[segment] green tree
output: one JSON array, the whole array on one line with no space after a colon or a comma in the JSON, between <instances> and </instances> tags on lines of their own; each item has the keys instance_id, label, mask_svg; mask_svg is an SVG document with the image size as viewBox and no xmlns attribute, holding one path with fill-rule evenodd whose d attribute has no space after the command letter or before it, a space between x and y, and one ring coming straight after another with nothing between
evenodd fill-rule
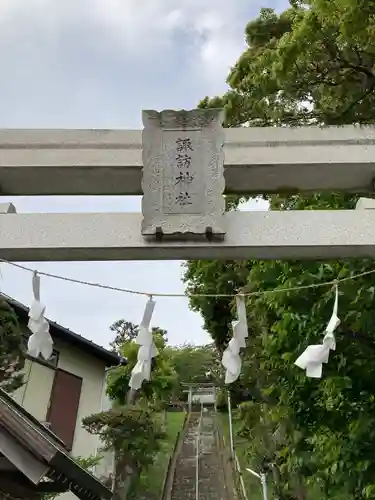
<instances>
[{"instance_id":1,"label":"green tree","mask_svg":"<svg viewBox=\"0 0 375 500\"><path fill-rule=\"evenodd\" d=\"M166 347L166 331L159 328L153 328L153 338L159 353L152 361L152 368L150 381L144 382L138 396L146 399L150 402L165 403L169 401L177 387L178 382L177 375L171 362ZM137 357L139 346L131 338L135 339L128 334L122 342L119 341L124 337L122 336L116 339L116 350L119 354L127 359L128 363L117 367L109 372L108 379L107 392L110 398L117 401L120 404L125 404L129 387L131 372L137 361ZM127 322L127 331L138 332L138 326Z\"/></svg>"},{"instance_id":2,"label":"green tree","mask_svg":"<svg viewBox=\"0 0 375 500\"><path fill-rule=\"evenodd\" d=\"M25 340L22 334L21 329L15 311L4 299L0 299L0 387L7 392L12 392L21 387L23 380L23 376L20 372L24 365L25 357Z\"/></svg>"},{"instance_id":3,"label":"green tree","mask_svg":"<svg viewBox=\"0 0 375 500\"><path fill-rule=\"evenodd\" d=\"M185 344L185 345L178 347L171 347L167 348L171 361L178 376L180 382L185 383L195 383L216 382L219 378L221 374L220 366L220 362L217 354L217 350L211 345L196 346L196 345Z\"/></svg>"},{"instance_id":4,"label":"green tree","mask_svg":"<svg viewBox=\"0 0 375 500\"><path fill-rule=\"evenodd\" d=\"M217 386L221 384L223 371L221 366L220 357L217 350L213 344L199 346L187 344L177 347L167 347L167 352L178 378L178 389L174 394L174 398L185 402L188 394L183 391L186 389L182 384L190 383L194 384L207 383L212 383Z\"/></svg>"},{"instance_id":5,"label":"green tree","mask_svg":"<svg viewBox=\"0 0 375 500\"><path fill-rule=\"evenodd\" d=\"M112 408L108 411L92 415L83 420L83 425L87 431L100 436L103 446L103 451L113 450L115 456L114 487L115 498L137 498L140 486L140 475L154 460L160 448L161 441L165 436L159 416L159 411L163 408L170 397L177 383L177 376L165 353L166 331L158 328L153 328L153 339L160 354L153 360L150 382L145 381L137 395L131 402L128 398L131 372L137 360L139 346L134 342L140 327L124 320L119 320L111 326L111 330L116 332L116 336L111 346L117 353L127 359L127 364L118 366L110 370L107 376L107 393L113 401Z\"/></svg>"},{"instance_id":6,"label":"green tree","mask_svg":"<svg viewBox=\"0 0 375 500\"><path fill-rule=\"evenodd\" d=\"M241 381L233 387L249 386L256 405L267 405L267 415L270 422L267 432L274 432L274 423L283 436L268 459L275 462L281 475L280 498L291 499L309 498L310 484L318 485L321 490L319 496L360 499L373 498L375 494L375 454L373 370L375 290L371 275L341 284L339 315L342 321L338 334L337 351L332 354L321 381L310 380L292 363L308 344L319 342L332 310L333 293L329 288L313 288L299 292L270 293L248 299L250 334ZM226 110L226 126L321 125L338 125L374 122L375 56L375 14L373 2L357 0L291 1L291 7L279 15L270 9L263 9L259 17L246 26L247 49L233 68L228 78L230 89L226 95L214 99L204 98L201 107L223 106ZM185 276L188 291L202 293L208 290L225 293L235 293L242 285L249 291L262 289L277 290L345 277L375 268L373 260L352 259L338 262L247 262L240 265L233 262L188 262ZM272 210L353 208L357 196L316 193L308 196L286 194L267 196ZM193 298L190 305L202 313L207 329L221 350L226 346L233 305L229 300ZM246 408L241 408L245 431L250 431L255 422L245 418ZM223 317L218 319L216 312L223 312Z\"/></svg>"},{"instance_id":7,"label":"green tree","mask_svg":"<svg viewBox=\"0 0 375 500\"><path fill-rule=\"evenodd\" d=\"M115 332L115 339L110 343L111 349L119 354L124 344L130 341L135 340L138 334L139 328L140 326L122 319L115 321L110 327L110 331ZM151 333L161 335L166 340L167 331L159 328L160 327L153 327Z\"/></svg>"},{"instance_id":8,"label":"green tree","mask_svg":"<svg viewBox=\"0 0 375 500\"><path fill-rule=\"evenodd\" d=\"M184 279L186 283L186 292L193 295L207 295L219 293L224 294L231 294L245 285L247 281L249 269L247 261L189 261L185 266ZM220 298L212 297L193 297L190 301L190 306L192 309L200 312L204 320L204 327L210 334L219 352L222 352L230 338L229 333L230 324L233 318L231 301L224 297Z\"/></svg>"},{"instance_id":9,"label":"green tree","mask_svg":"<svg viewBox=\"0 0 375 500\"><path fill-rule=\"evenodd\" d=\"M115 480L114 489L116 498L126 498L129 493L132 498L137 496L141 471L145 471L153 462L160 448L161 440L166 437L160 423L152 409L137 405L127 405L86 417L83 421L84 428L92 434L100 436L104 451L114 450L115 456Z\"/></svg>"}]
</instances>

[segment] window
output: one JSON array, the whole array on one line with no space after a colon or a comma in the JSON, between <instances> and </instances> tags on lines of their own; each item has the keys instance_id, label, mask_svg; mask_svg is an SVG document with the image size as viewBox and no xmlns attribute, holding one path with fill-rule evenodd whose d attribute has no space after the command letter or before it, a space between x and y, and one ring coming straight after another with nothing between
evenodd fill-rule
<instances>
[{"instance_id":1,"label":"window","mask_svg":"<svg viewBox=\"0 0 375 500\"><path fill-rule=\"evenodd\" d=\"M55 376L51 393L49 407L47 415L47 420L50 424L51 429L65 444L69 451L72 449L77 419L78 410L81 393L82 383L82 378L60 369L56 369Z\"/></svg>"}]
</instances>

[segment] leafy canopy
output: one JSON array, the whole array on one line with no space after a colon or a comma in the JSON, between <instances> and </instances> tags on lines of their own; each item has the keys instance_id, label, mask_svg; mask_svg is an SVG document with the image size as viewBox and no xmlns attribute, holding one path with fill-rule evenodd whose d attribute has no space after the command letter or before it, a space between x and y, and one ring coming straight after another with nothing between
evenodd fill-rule
<instances>
[{"instance_id":1,"label":"leafy canopy","mask_svg":"<svg viewBox=\"0 0 375 500\"><path fill-rule=\"evenodd\" d=\"M151 380L144 382L138 395L146 400L160 403L169 401L177 387L178 381L176 372L166 349L166 331L159 328L153 328L152 331L155 344L159 352L157 357L153 358L152 363ZM116 345L116 351L122 356L127 359L127 364L119 366L109 372L108 377L107 393L112 400L116 400L120 404L125 404L129 387L131 372L137 361L139 347L134 340L138 332L138 326L128 322L122 322L122 331L116 336L112 346ZM110 328L113 330L118 321Z\"/></svg>"},{"instance_id":2,"label":"leafy canopy","mask_svg":"<svg viewBox=\"0 0 375 500\"><path fill-rule=\"evenodd\" d=\"M241 399L253 402L241 406L242 434L248 437L262 436L256 448L259 457L264 457L265 442L271 443L266 459L274 464L274 481L279 499L321 498L360 499L375 498L375 421L374 358L375 290L372 275L340 284L339 316L342 321L337 333L337 351L331 355L322 380L307 379L303 371L294 366L293 362L308 344L320 342L332 310L333 294L329 288L312 288L301 291L274 293L248 298L247 305L250 333L241 380L230 389ZM365 0L296 0L281 15L270 9L263 9L257 18L248 23L245 32L248 46L228 76L229 91L223 96L203 99L201 107L223 106L226 111L226 126L274 126L367 124L375 122L375 13L373 3ZM349 259L329 262L270 261L226 262L188 261L185 272L187 291L195 293L234 293L243 286L247 290L277 290L350 276L375 268L374 260ZM358 196L333 193L290 194L286 188L284 193L267 197L273 210L353 208ZM203 314L206 328L221 352L227 344L234 305L230 300L194 297L190 306ZM232 208L236 208L236 200L232 200Z\"/></svg>"},{"instance_id":3,"label":"leafy canopy","mask_svg":"<svg viewBox=\"0 0 375 500\"><path fill-rule=\"evenodd\" d=\"M22 386L23 380L23 374L19 372L23 368L25 359L25 343L15 311L4 299L0 299L0 387L7 392L12 392Z\"/></svg>"},{"instance_id":4,"label":"leafy canopy","mask_svg":"<svg viewBox=\"0 0 375 500\"><path fill-rule=\"evenodd\" d=\"M116 451L121 450L120 456L126 454L132 457L132 462L139 469L147 468L153 461L154 457L160 446L160 441L165 435L161 428L160 424L151 410L147 408L133 405L129 405L125 407L119 407L108 412L104 412L87 417L83 421L84 428L89 432L100 436L103 444L103 451L114 449Z\"/></svg>"},{"instance_id":5,"label":"leafy canopy","mask_svg":"<svg viewBox=\"0 0 375 500\"><path fill-rule=\"evenodd\" d=\"M186 344L179 347L168 347L167 351L178 377L180 383L197 383L216 382L220 379L221 369L220 361L215 348L212 344L200 346Z\"/></svg>"},{"instance_id":6,"label":"leafy canopy","mask_svg":"<svg viewBox=\"0 0 375 500\"><path fill-rule=\"evenodd\" d=\"M112 406L110 410L89 416L83 420L83 426L87 431L100 437L104 451L110 450L115 453L114 490L116 498L120 498L124 496L137 498L141 487L140 478L141 472L146 470L155 460L165 434L157 411L169 397L176 384L176 375L172 366L164 354L166 332L157 328L153 329L153 337L159 352L159 357L153 362L151 380L143 384L137 403L127 405L127 397L131 372L137 361L137 356L139 347L135 342L139 327L130 322L119 320L110 327L112 331L117 332L115 338L111 345L115 351L127 360L127 364L120 365L110 370L107 375L107 392L112 401Z\"/></svg>"}]
</instances>

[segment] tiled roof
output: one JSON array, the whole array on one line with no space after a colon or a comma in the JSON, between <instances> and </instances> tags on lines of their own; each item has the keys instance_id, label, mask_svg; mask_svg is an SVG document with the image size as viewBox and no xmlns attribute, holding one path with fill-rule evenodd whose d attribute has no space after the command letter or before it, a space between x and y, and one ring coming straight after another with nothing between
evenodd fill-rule
<instances>
[{"instance_id":1,"label":"tiled roof","mask_svg":"<svg viewBox=\"0 0 375 500\"><path fill-rule=\"evenodd\" d=\"M112 493L94 476L80 467L68 454L57 437L40 423L0 388L0 433L5 432L17 445L30 452L40 463L49 465L46 473L49 478L66 486L82 500L103 500L112 498ZM0 438L0 454L4 456L17 468L20 460L13 462L13 454L9 453L9 448L5 448L5 443ZM20 471L27 476L27 462ZM34 485L44 479L42 475Z\"/></svg>"},{"instance_id":2,"label":"tiled roof","mask_svg":"<svg viewBox=\"0 0 375 500\"><path fill-rule=\"evenodd\" d=\"M50 331L53 338L60 340L86 352L86 353L98 358L105 362L109 366L119 365L120 361L120 358L117 354L102 347L74 332L62 326L55 322L48 319L50 326ZM29 308L15 299L4 294L0 294L16 311L18 316L23 319L27 320Z\"/></svg>"}]
</instances>

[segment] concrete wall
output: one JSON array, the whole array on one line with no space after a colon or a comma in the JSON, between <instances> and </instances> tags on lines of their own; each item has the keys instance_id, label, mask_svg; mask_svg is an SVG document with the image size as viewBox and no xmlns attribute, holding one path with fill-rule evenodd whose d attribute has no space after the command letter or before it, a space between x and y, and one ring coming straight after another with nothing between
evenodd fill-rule
<instances>
[{"instance_id":1,"label":"concrete wall","mask_svg":"<svg viewBox=\"0 0 375 500\"><path fill-rule=\"evenodd\" d=\"M23 371L24 373L24 385L12 394L13 398L36 418L40 421L45 421L48 409L49 401L53 383L55 371L52 368L27 360Z\"/></svg>"},{"instance_id":2,"label":"concrete wall","mask_svg":"<svg viewBox=\"0 0 375 500\"><path fill-rule=\"evenodd\" d=\"M102 459L99 464L95 468L94 473L100 480L104 481L111 477L114 469L114 455L112 451L102 451L99 449L99 452L102 457ZM112 405L110 400L103 389L102 402L102 410L107 411L111 409ZM99 443L99 447L100 449L100 441Z\"/></svg>"}]
</instances>

